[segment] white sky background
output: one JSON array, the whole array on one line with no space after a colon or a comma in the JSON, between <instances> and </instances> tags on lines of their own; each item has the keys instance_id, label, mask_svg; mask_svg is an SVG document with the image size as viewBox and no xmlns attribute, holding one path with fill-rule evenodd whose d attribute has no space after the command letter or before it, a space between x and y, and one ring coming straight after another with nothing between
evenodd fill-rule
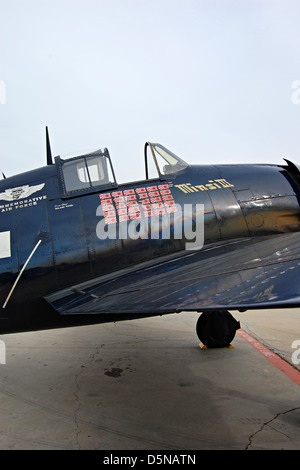
<instances>
[{"instance_id":1,"label":"white sky background","mask_svg":"<svg viewBox=\"0 0 300 470\"><path fill-rule=\"evenodd\" d=\"M293 103L292 84L300 78L300 0L293 0L0 0L0 80L5 86L5 103L0 99L0 168L8 177L46 164L45 125L49 128L53 156L95 148L109 147L118 182L122 182L144 178L143 148L145 141L159 142L190 163L208 164L219 163L282 163L282 156L300 164L300 91Z\"/></svg>"}]
</instances>

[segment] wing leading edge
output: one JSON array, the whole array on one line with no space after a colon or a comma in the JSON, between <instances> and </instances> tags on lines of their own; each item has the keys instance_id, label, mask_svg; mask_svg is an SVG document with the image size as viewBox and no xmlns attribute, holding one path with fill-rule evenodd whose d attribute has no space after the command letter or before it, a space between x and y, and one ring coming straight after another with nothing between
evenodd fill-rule
<instances>
[{"instance_id":1,"label":"wing leading edge","mask_svg":"<svg viewBox=\"0 0 300 470\"><path fill-rule=\"evenodd\" d=\"M155 313L159 314L183 311L228 310L236 310L300 306L300 232L267 237L261 237L236 240L220 244L208 245L201 250L193 252L189 251L180 252L173 256L147 264L141 265L84 283L47 296L46 300L61 314L97 314L101 313L142 314Z\"/></svg>"}]
</instances>

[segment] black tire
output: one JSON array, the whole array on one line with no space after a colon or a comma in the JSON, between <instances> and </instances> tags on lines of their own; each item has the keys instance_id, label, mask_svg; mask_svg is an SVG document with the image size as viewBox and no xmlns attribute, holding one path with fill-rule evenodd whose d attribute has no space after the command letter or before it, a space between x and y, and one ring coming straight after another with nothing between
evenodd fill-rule
<instances>
[{"instance_id":1,"label":"black tire","mask_svg":"<svg viewBox=\"0 0 300 470\"><path fill-rule=\"evenodd\" d=\"M213 311L207 311L202 313L197 322L196 331L199 339L203 344L209 348L227 347L231 343L235 336L236 330L240 328L240 323L227 311L215 310Z\"/></svg>"}]
</instances>

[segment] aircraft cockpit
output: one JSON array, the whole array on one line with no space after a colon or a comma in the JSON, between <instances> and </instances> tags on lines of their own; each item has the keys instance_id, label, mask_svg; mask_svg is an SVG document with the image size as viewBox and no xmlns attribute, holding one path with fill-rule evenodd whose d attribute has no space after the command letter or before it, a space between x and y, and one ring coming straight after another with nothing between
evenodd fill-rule
<instances>
[{"instance_id":1,"label":"aircraft cockpit","mask_svg":"<svg viewBox=\"0 0 300 470\"><path fill-rule=\"evenodd\" d=\"M100 189L117 187L117 184L108 149L100 150L99 150L65 160L60 157L55 157L55 163L59 171L62 192L65 197L70 197Z\"/></svg>"},{"instance_id":2,"label":"aircraft cockpit","mask_svg":"<svg viewBox=\"0 0 300 470\"><path fill-rule=\"evenodd\" d=\"M66 159L64 159L59 156L55 157L55 163L58 171L61 189L62 197L67 198L87 193L111 189L118 187L108 148L104 148L82 155ZM144 151L146 180L155 179L164 179L173 175L187 168L188 164L172 152L161 145L157 143L146 142Z\"/></svg>"}]
</instances>

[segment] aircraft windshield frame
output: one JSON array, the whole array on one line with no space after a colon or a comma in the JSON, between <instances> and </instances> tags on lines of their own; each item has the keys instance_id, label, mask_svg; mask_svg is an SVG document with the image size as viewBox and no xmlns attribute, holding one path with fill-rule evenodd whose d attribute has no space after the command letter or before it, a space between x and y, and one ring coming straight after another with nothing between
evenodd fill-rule
<instances>
[{"instance_id":1,"label":"aircraft windshield frame","mask_svg":"<svg viewBox=\"0 0 300 470\"><path fill-rule=\"evenodd\" d=\"M161 144L157 143L146 142L145 147L145 163L146 179L149 179L147 152L148 147L150 148L151 152L158 174L160 177L173 175L185 169L189 166L185 161L163 146Z\"/></svg>"}]
</instances>

